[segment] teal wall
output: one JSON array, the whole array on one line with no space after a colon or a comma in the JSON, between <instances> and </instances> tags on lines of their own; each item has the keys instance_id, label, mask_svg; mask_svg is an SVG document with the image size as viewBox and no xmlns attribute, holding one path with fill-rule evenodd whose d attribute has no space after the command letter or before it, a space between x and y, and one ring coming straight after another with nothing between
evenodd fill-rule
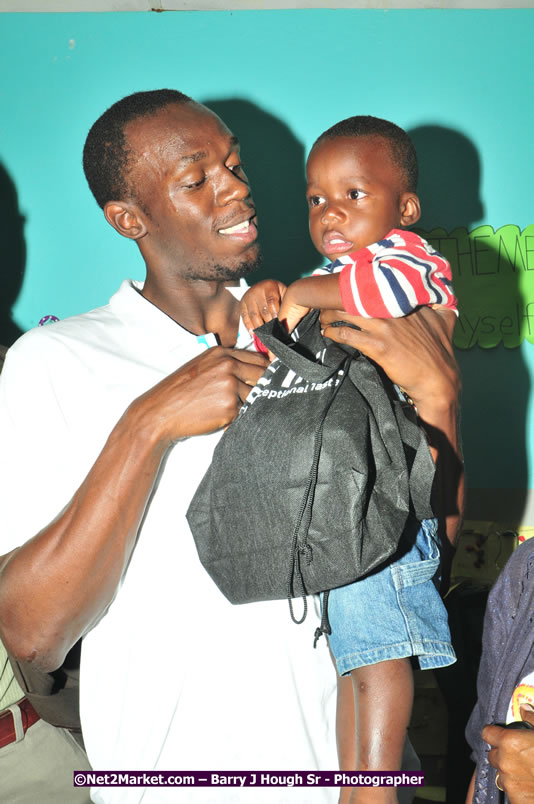
<instances>
[{"instance_id":1,"label":"teal wall","mask_svg":"<svg viewBox=\"0 0 534 804\"><path fill-rule=\"evenodd\" d=\"M305 152L322 129L351 114L367 113L391 119L412 132L422 160L423 229L515 224L522 229L534 222L531 195L534 186L533 133L534 11L437 11L298 10L273 11L70 14L0 14L0 199L2 203L2 304L3 341L36 324L45 313L62 318L106 302L123 277L144 275L135 246L120 239L106 224L85 185L79 158L88 127L109 104L133 91L170 85L211 104L241 137L245 159L261 215L267 275L294 277L319 263L307 239L302 173ZM465 376L463 431L470 486L479 488L534 489L530 381L534 366L534 346L525 342L520 348L471 349L458 354Z\"/></svg>"}]
</instances>

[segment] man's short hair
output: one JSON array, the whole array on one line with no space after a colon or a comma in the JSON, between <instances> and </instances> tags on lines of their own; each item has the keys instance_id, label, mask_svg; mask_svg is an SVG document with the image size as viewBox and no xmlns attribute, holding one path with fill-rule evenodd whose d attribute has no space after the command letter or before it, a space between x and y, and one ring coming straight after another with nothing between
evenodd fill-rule
<instances>
[{"instance_id":1,"label":"man's short hair","mask_svg":"<svg viewBox=\"0 0 534 804\"><path fill-rule=\"evenodd\" d=\"M124 131L127 124L134 120L148 116L171 104L182 104L194 101L188 96L176 90L163 89L133 93L118 101L105 111L90 129L83 151L83 169L90 188L97 202L102 209L109 200L120 200L135 197L135 190L128 182L129 163L131 152L128 147Z\"/></svg>"},{"instance_id":2,"label":"man's short hair","mask_svg":"<svg viewBox=\"0 0 534 804\"><path fill-rule=\"evenodd\" d=\"M408 134L401 128L392 122L372 116L354 116L339 122L322 133L315 142L313 147L323 141L344 137L354 137L373 136L382 137L389 141L393 162L401 169L405 176L408 192L416 192L418 179L418 162L415 148Z\"/></svg>"}]
</instances>

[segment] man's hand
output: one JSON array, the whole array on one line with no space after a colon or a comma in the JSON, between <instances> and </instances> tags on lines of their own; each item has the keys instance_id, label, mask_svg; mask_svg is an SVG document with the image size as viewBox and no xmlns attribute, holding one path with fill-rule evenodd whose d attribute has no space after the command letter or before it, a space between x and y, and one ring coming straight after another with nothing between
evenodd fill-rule
<instances>
[{"instance_id":1,"label":"man's hand","mask_svg":"<svg viewBox=\"0 0 534 804\"><path fill-rule=\"evenodd\" d=\"M489 761L498 771L498 784L506 793L510 804L524 804L528 802L534 802L534 730L511 730L492 725L488 725L482 731L482 738L493 747L488 754ZM522 706L520 710L522 719L534 725L534 709Z\"/></svg>"},{"instance_id":2,"label":"man's hand","mask_svg":"<svg viewBox=\"0 0 534 804\"><path fill-rule=\"evenodd\" d=\"M286 286L281 282L269 279L261 281L252 286L244 295L241 301L240 313L244 323L250 333L264 323L276 318L286 290Z\"/></svg>"},{"instance_id":3,"label":"man's hand","mask_svg":"<svg viewBox=\"0 0 534 804\"><path fill-rule=\"evenodd\" d=\"M155 438L167 446L183 438L213 432L227 426L235 419L244 400L268 365L268 361L264 356L252 351L225 348L218 346L204 352L167 377L132 403L129 411L140 418L140 426L147 432L152 428Z\"/></svg>"},{"instance_id":4,"label":"man's hand","mask_svg":"<svg viewBox=\"0 0 534 804\"><path fill-rule=\"evenodd\" d=\"M430 404L446 406L452 400L456 401L460 387L458 366L454 357L451 340L456 318L454 313L444 308L433 310L423 307L406 317L387 319L369 319L350 315L343 311L324 310L321 314L321 322L326 336L337 342L350 344L379 364L393 382L403 388L414 401L419 409ZM344 320L359 327L359 331L346 326L333 328L328 325L338 320Z\"/></svg>"}]
</instances>

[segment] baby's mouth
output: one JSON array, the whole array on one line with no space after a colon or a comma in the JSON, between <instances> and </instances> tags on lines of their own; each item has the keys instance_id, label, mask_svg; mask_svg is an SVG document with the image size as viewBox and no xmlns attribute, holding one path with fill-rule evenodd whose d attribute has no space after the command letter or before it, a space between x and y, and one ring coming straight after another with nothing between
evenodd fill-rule
<instances>
[{"instance_id":1,"label":"baby's mouth","mask_svg":"<svg viewBox=\"0 0 534 804\"><path fill-rule=\"evenodd\" d=\"M323 247L323 252L328 255L348 252L352 249L353 245L352 241L347 241L340 232L334 231L330 231L324 234L322 241Z\"/></svg>"}]
</instances>

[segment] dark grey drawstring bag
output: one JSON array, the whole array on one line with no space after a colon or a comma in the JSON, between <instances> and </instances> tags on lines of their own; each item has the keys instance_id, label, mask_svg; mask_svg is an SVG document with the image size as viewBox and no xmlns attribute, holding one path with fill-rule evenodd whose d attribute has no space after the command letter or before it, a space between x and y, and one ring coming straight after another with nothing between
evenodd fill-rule
<instances>
[{"instance_id":1,"label":"dark grey drawstring bag","mask_svg":"<svg viewBox=\"0 0 534 804\"><path fill-rule=\"evenodd\" d=\"M327 590L352 582L383 564L396 550L409 515L421 519L433 516L430 500L434 466L424 434L414 419L407 418L408 405L395 397L391 384L369 359L352 349L345 350L321 335L318 313L314 310L299 325L295 342L275 319L255 331L264 344L277 356L249 395L237 419L227 429L214 451L213 460L190 505L187 515L202 565L232 604L295 597Z\"/></svg>"}]
</instances>

